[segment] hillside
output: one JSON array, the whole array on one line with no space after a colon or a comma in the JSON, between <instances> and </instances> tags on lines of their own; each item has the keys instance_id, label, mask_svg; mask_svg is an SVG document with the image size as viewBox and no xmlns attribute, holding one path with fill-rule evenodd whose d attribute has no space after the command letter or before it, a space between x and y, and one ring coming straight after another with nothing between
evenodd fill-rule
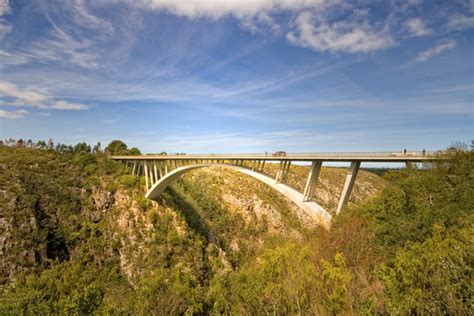
<instances>
[{"instance_id":1,"label":"hillside","mask_svg":"<svg viewBox=\"0 0 474 316\"><path fill-rule=\"evenodd\" d=\"M410 195L421 199L403 203L398 202L416 181L437 183L436 179L446 176L440 171L430 173L431 180L424 180L425 175L415 170L392 175L390 183L367 171L361 171L350 206L334 223L330 232L313 224L287 200L256 180L223 168L200 169L187 174L168 189L159 203L146 200L143 195L143 179L132 178L123 165L110 160L102 153L92 154L80 149L73 152L0 147L0 314L93 313L123 313L167 315L171 314L274 313L278 314L403 311L403 306L415 311L427 311L426 305L412 307L408 302L429 302L431 297L403 292L395 267L412 262L399 259L399 250L408 259L413 247L421 247L433 237L452 244L461 242L460 249L451 250L460 261L452 262L458 269L447 276L459 280L459 288L444 290L450 299L449 303L434 301L432 311L454 310L462 313L472 300L472 288L463 281L467 276L466 262L473 262L468 250L473 245L461 241L473 235L466 217L472 209L472 184L460 186L470 174L465 172L473 164L464 158L455 171L459 178L453 182L460 197L451 198L448 187L445 192L432 186ZM329 209L334 208L345 172L342 168L323 168L321 176L321 184L316 194L318 202ZM296 188L303 186L308 167L293 166L289 181ZM409 218L391 213L393 204L417 213L424 212L422 217ZM438 238L432 231L433 225L444 225ZM444 213L430 211L443 202ZM413 238L416 227L425 227L423 233ZM458 202L466 206L453 213ZM414 284L425 280L413 279ZM420 269L424 266L416 266L409 269Z\"/></svg>"}]
</instances>

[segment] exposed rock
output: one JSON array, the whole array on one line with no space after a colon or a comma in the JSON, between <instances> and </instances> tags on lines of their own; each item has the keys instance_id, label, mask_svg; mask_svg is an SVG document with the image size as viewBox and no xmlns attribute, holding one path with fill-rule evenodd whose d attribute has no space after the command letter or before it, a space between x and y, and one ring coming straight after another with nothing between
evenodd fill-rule
<instances>
[{"instance_id":1,"label":"exposed rock","mask_svg":"<svg viewBox=\"0 0 474 316\"><path fill-rule=\"evenodd\" d=\"M96 209L88 214L89 219L93 222L98 222L103 219L104 214L112 207L115 201L115 196L112 192L106 191L96 187L93 187L91 196Z\"/></svg>"}]
</instances>

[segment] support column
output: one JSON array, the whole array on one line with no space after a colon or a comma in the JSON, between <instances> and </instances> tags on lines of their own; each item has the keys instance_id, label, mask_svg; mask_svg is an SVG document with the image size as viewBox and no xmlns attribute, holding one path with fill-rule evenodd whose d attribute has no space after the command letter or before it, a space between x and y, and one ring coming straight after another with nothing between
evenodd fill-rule
<instances>
[{"instance_id":1,"label":"support column","mask_svg":"<svg viewBox=\"0 0 474 316\"><path fill-rule=\"evenodd\" d=\"M262 163L261 172L264 172L265 162L267 161L263 160Z\"/></svg>"},{"instance_id":2,"label":"support column","mask_svg":"<svg viewBox=\"0 0 474 316\"><path fill-rule=\"evenodd\" d=\"M149 185L148 172L148 168L147 163L148 162L144 161L144 169L145 177L145 181L146 187L145 185L146 191L148 191Z\"/></svg>"},{"instance_id":3,"label":"support column","mask_svg":"<svg viewBox=\"0 0 474 316\"><path fill-rule=\"evenodd\" d=\"M132 176L133 176L137 175L134 173L136 173L137 163L135 160L133 163L132 172Z\"/></svg>"},{"instance_id":4,"label":"support column","mask_svg":"<svg viewBox=\"0 0 474 316\"><path fill-rule=\"evenodd\" d=\"M286 161L280 161L279 169L278 170L276 176L276 182L279 183L280 183L283 177L283 173L286 165Z\"/></svg>"},{"instance_id":5,"label":"support column","mask_svg":"<svg viewBox=\"0 0 474 316\"><path fill-rule=\"evenodd\" d=\"M361 162L359 161L352 161L351 164L350 169L347 175L338 205L336 212L336 214L339 214L341 210L342 210L348 201L359 169Z\"/></svg>"},{"instance_id":6,"label":"support column","mask_svg":"<svg viewBox=\"0 0 474 316\"><path fill-rule=\"evenodd\" d=\"M150 180L150 187L152 187L156 180L154 177L152 165L152 163L153 162L149 161L148 164Z\"/></svg>"},{"instance_id":7,"label":"support column","mask_svg":"<svg viewBox=\"0 0 474 316\"><path fill-rule=\"evenodd\" d=\"M159 177L158 179L158 174L157 170L156 161L153 161L153 165L154 171L155 181L158 181Z\"/></svg>"},{"instance_id":8,"label":"support column","mask_svg":"<svg viewBox=\"0 0 474 316\"><path fill-rule=\"evenodd\" d=\"M285 166L283 175L282 182L286 182L288 178L289 170L290 169L291 161L286 161L286 165Z\"/></svg>"},{"instance_id":9,"label":"support column","mask_svg":"<svg viewBox=\"0 0 474 316\"><path fill-rule=\"evenodd\" d=\"M162 178L164 174L163 165L163 161L160 161L159 164L159 170L160 178Z\"/></svg>"},{"instance_id":10,"label":"support column","mask_svg":"<svg viewBox=\"0 0 474 316\"><path fill-rule=\"evenodd\" d=\"M164 160L164 171L165 175L168 173L168 169L167 162L168 161Z\"/></svg>"},{"instance_id":11,"label":"support column","mask_svg":"<svg viewBox=\"0 0 474 316\"><path fill-rule=\"evenodd\" d=\"M140 176L141 176L142 166L142 162L140 162L142 161L138 162L137 169L137 175Z\"/></svg>"},{"instance_id":12,"label":"support column","mask_svg":"<svg viewBox=\"0 0 474 316\"><path fill-rule=\"evenodd\" d=\"M322 163L322 161L313 161L312 163L311 170L310 170L306 184L303 195L303 200L304 202L309 201L313 198L314 194L314 189L318 180L321 169Z\"/></svg>"}]
</instances>

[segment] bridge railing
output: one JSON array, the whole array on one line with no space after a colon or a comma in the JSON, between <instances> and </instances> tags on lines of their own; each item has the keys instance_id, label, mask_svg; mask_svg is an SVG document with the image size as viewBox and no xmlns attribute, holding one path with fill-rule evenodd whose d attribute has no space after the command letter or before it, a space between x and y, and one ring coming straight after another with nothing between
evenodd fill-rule
<instances>
[{"instance_id":1,"label":"bridge railing","mask_svg":"<svg viewBox=\"0 0 474 316\"><path fill-rule=\"evenodd\" d=\"M439 152L431 151L406 151L408 152L400 151L398 152L322 152L314 153L316 152L296 153L292 152L280 153L225 153L187 154L168 154L163 156L192 157L213 157L236 158L271 157L281 158L284 157L395 157L414 156L418 157L427 156L434 156Z\"/></svg>"}]
</instances>

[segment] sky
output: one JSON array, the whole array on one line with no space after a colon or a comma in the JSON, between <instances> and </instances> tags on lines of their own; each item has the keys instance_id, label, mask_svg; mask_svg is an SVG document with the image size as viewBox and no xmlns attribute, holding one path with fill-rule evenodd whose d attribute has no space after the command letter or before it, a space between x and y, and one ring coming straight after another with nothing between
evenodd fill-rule
<instances>
[{"instance_id":1,"label":"sky","mask_svg":"<svg viewBox=\"0 0 474 316\"><path fill-rule=\"evenodd\" d=\"M474 137L474 0L358 0L188 0L0 0L0 138L43 140L71 144L82 142L106 144L117 138L148 153L165 151L193 153L272 152L280 150L292 152L435 150L446 148L458 140L469 144Z\"/></svg>"}]
</instances>

